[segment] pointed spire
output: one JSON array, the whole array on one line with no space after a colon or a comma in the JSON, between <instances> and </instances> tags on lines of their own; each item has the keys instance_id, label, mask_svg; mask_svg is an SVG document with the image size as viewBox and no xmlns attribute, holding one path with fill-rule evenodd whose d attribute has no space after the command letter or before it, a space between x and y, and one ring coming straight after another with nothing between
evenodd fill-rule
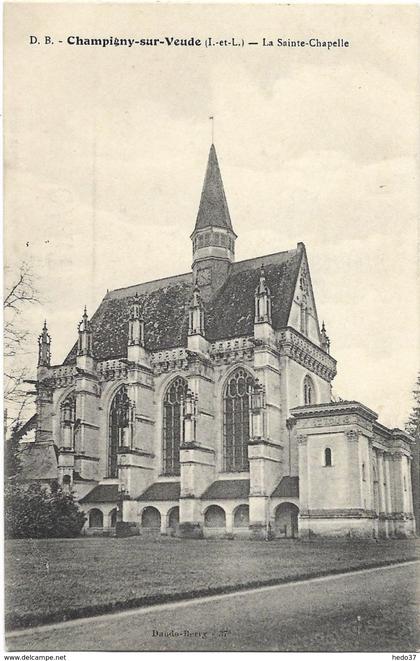
<instances>
[{"instance_id":1,"label":"pointed spire","mask_svg":"<svg viewBox=\"0 0 420 661\"><path fill-rule=\"evenodd\" d=\"M88 317L86 306L85 305L82 319L78 325L78 332L79 336L78 341L78 355L87 355L92 356L92 330L91 323Z\"/></svg>"},{"instance_id":2,"label":"pointed spire","mask_svg":"<svg viewBox=\"0 0 420 661\"><path fill-rule=\"evenodd\" d=\"M221 175L214 143L210 149L207 166L195 228L195 230L198 230L213 226L233 230L228 207Z\"/></svg>"},{"instance_id":3,"label":"pointed spire","mask_svg":"<svg viewBox=\"0 0 420 661\"><path fill-rule=\"evenodd\" d=\"M78 326L78 330L84 332L90 332L91 330L91 325L88 317L86 305L84 307L84 311L82 316L82 320L80 321Z\"/></svg>"},{"instance_id":4,"label":"pointed spire","mask_svg":"<svg viewBox=\"0 0 420 661\"><path fill-rule=\"evenodd\" d=\"M42 366L49 367L51 358L51 339L47 327L47 323L44 319L44 324L40 335L38 339L39 350L38 359L38 366Z\"/></svg>"},{"instance_id":5,"label":"pointed spire","mask_svg":"<svg viewBox=\"0 0 420 661\"><path fill-rule=\"evenodd\" d=\"M324 321L322 322L321 335L321 348L327 353L329 353L330 349L330 341L328 335L327 335Z\"/></svg>"}]
</instances>

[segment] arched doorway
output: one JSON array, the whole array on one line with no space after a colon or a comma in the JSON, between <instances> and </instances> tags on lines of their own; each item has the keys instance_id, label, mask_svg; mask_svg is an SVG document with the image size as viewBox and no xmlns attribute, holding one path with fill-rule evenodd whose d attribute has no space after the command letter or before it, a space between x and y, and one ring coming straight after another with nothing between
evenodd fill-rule
<instances>
[{"instance_id":1,"label":"arched doorway","mask_svg":"<svg viewBox=\"0 0 420 661\"><path fill-rule=\"evenodd\" d=\"M294 538L298 536L298 519L299 509L295 504L288 502L279 504L275 511L275 532L277 537L289 537Z\"/></svg>"},{"instance_id":2,"label":"arched doorway","mask_svg":"<svg viewBox=\"0 0 420 661\"><path fill-rule=\"evenodd\" d=\"M116 508L111 511L109 516L110 526L111 528L115 528L116 527L117 515L117 510Z\"/></svg>"},{"instance_id":3,"label":"arched doorway","mask_svg":"<svg viewBox=\"0 0 420 661\"><path fill-rule=\"evenodd\" d=\"M175 533L177 525L178 525L179 521L179 508L178 506L171 509L168 514L168 528L172 534Z\"/></svg>"},{"instance_id":4,"label":"arched doorway","mask_svg":"<svg viewBox=\"0 0 420 661\"><path fill-rule=\"evenodd\" d=\"M103 513L98 509L92 509L89 513L89 527L92 528L103 528Z\"/></svg>"},{"instance_id":5,"label":"arched doorway","mask_svg":"<svg viewBox=\"0 0 420 661\"><path fill-rule=\"evenodd\" d=\"M141 520L141 524L142 528L147 528L145 529L159 531L161 526L161 516L159 510L152 506L148 506L143 510Z\"/></svg>"},{"instance_id":6,"label":"arched doorway","mask_svg":"<svg viewBox=\"0 0 420 661\"><path fill-rule=\"evenodd\" d=\"M226 518L225 511L221 507L216 505L212 505L207 509L205 513L204 520L205 527L212 528L225 528L226 524Z\"/></svg>"},{"instance_id":7,"label":"arched doorway","mask_svg":"<svg viewBox=\"0 0 420 661\"><path fill-rule=\"evenodd\" d=\"M249 524L249 505L242 504L236 509L234 513L234 519L233 524L234 528L248 528Z\"/></svg>"}]
</instances>

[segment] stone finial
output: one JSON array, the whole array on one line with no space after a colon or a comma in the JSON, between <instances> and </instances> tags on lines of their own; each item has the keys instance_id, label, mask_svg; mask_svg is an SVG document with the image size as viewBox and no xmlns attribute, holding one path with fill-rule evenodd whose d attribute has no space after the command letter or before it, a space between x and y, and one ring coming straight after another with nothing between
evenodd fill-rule
<instances>
[{"instance_id":1,"label":"stone finial","mask_svg":"<svg viewBox=\"0 0 420 661\"><path fill-rule=\"evenodd\" d=\"M266 281L264 265L262 263L260 270L259 282L255 292L255 323L261 323L266 322L271 324L271 293Z\"/></svg>"},{"instance_id":2,"label":"stone finial","mask_svg":"<svg viewBox=\"0 0 420 661\"><path fill-rule=\"evenodd\" d=\"M42 331L38 339L38 366L50 367L51 358L51 340L50 336L48 332L46 320L45 319Z\"/></svg>"},{"instance_id":3,"label":"stone finial","mask_svg":"<svg viewBox=\"0 0 420 661\"><path fill-rule=\"evenodd\" d=\"M321 335L321 347L325 352L329 354L330 350L330 341L328 336L327 335L324 321L322 322Z\"/></svg>"},{"instance_id":4,"label":"stone finial","mask_svg":"<svg viewBox=\"0 0 420 661\"><path fill-rule=\"evenodd\" d=\"M80 355L93 356L92 337L93 336L91 322L88 316L86 307L85 305L82 318L78 325L78 355L82 356Z\"/></svg>"},{"instance_id":5,"label":"stone finial","mask_svg":"<svg viewBox=\"0 0 420 661\"><path fill-rule=\"evenodd\" d=\"M196 280L193 290L193 293L189 309L189 326L188 335L202 335L204 338L205 328L205 314L204 305L200 293L200 289Z\"/></svg>"},{"instance_id":6,"label":"stone finial","mask_svg":"<svg viewBox=\"0 0 420 661\"><path fill-rule=\"evenodd\" d=\"M139 346L144 347L144 321L140 307L140 299L136 291L136 293L130 305L129 320L129 337L128 344L134 346Z\"/></svg>"}]
</instances>

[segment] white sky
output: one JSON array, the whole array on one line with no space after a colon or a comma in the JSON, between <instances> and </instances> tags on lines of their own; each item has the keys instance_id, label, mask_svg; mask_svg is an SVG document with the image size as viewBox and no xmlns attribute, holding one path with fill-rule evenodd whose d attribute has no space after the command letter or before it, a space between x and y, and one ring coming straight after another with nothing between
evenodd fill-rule
<instances>
[{"instance_id":1,"label":"white sky","mask_svg":"<svg viewBox=\"0 0 420 661\"><path fill-rule=\"evenodd\" d=\"M24 258L36 266L44 304L31 310L28 325L37 335L46 316L53 341L53 363L61 362L72 345L85 302L92 314L107 290L190 270L191 262L190 234L194 226L210 143L209 114L216 117L216 145L233 225L237 235L236 260L294 248L299 240L306 244L319 317L325 320L338 370L333 389L343 398L360 400L378 412L384 425L403 426L411 407L411 394L418 368L418 292L417 268L418 162L418 12L414 6L258 6L22 5L6 6L5 67L5 105L6 263L13 268ZM271 48L161 49L28 46L30 33L65 40L69 34L94 37L189 36L259 40L263 37L349 39L352 47L337 50Z\"/></svg>"}]
</instances>

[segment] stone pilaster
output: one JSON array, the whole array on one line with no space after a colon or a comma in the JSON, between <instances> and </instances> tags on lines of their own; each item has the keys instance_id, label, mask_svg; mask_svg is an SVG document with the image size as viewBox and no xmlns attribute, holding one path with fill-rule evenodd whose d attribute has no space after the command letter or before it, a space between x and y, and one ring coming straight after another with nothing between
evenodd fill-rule
<instances>
[{"instance_id":1,"label":"stone pilaster","mask_svg":"<svg viewBox=\"0 0 420 661\"><path fill-rule=\"evenodd\" d=\"M214 419L213 390L214 386L213 375L213 369L207 357L198 353L191 353L189 359L188 390L183 409L184 419L184 433L180 450L181 479L180 522L177 534L182 537L194 537L202 535L201 517L201 504L200 497L206 489L216 478L216 440L214 434Z\"/></svg>"},{"instance_id":2,"label":"stone pilaster","mask_svg":"<svg viewBox=\"0 0 420 661\"><path fill-rule=\"evenodd\" d=\"M74 440L75 462L75 469L83 479L100 480L106 475L106 466L99 461L101 454L99 446L100 441L99 424L99 411L98 411L100 392L98 381L95 371L93 358L84 355L77 358L77 373L75 379L76 411L77 418L75 423ZM81 364L86 365L88 359L91 370L88 371L80 367Z\"/></svg>"},{"instance_id":3,"label":"stone pilaster","mask_svg":"<svg viewBox=\"0 0 420 661\"><path fill-rule=\"evenodd\" d=\"M359 446L360 432L357 428L346 430L345 435L347 442L347 470L348 492L348 503L349 507L359 509L365 509L363 501L362 486L361 459L360 461Z\"/></svg>"},{"instance_id":4,"label":"stone pilaster","mask_svg":"<svg viewBox=\"0 0 420 661\"><path fill-rule=\"evenodd\" d=\"M37 392L36 401L37 421L37 425L35 437L38 443L51 441L53 437L52 424L53 400L52 389L48 378L45 374L45 368L43 368L43 380L38 380L36 388ZM38 370L38 379L40 376L40 370Z\"/></svg>"},{"instance_id":5,"label":"stone pilaster","mask_svg":"<svg viewBox=\"0 0 420 661\"><path fill-rule=\"evenodd\" d=\"M125 497L135 498L147 488L153 480L155 475L154 464L155 454L154 445L156 409L154 398L154 377L150 362L150 352L145 348L144 333L144 323L140 310L138 298L135 297L130 309L129 336L127 351L127 395L129 399L131 408L130 413L129 442L126 447L120 447L118 454L118 471L120 482L124 489ZM129 516L132 508L125 506Z\"/></svg>"},{"instance_id":6,"label":"stone pilaster","mask_svg":"<svg viewBox=\"0 0 420 661\"><path fill-rule=\"evenodd\" d=\"M378 480L378 489L379 501L378 505L379 515L379 519L378 532L380 537L388 537L387 516L388 512L386 499L385 486L384 459L384 451L378 449L377 452Z\"/></svg>"}]
</instances>

